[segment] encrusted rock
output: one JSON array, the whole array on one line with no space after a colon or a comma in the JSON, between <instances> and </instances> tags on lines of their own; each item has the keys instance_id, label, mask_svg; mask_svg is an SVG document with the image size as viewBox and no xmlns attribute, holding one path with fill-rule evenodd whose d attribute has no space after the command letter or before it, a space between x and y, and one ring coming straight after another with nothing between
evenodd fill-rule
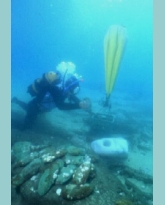
<instances>
[{"instance_id":1,"label":"encrusted rock","mask_svg":"<svg viewBox=\"0 0 165 205\"><path fill-rule=\"evenodd\" d=\"M50 145L31 145L30 149L31 147L31 151L39 151L48 147Z\"/></svg>"},{"instance_id":2,"label":"encrusted rock","mask_svg":"<svg viewBox=\"0 0 165 205\"><path fill-rule=\"evenodd\" d=\"M17 142L13 145L12 150L12 155L13 155L15 160L14 164L12 168L18 167L20 166L24 166L31 162L34 158L38 157L38 154L36 152L33 154L31 154L31 148L32 144L30 142L26 142L26 141L24 142Z\"/></svg>"},{"instance_id":3,"label":"encrusted rock","mask_svg":"<svg viewBox=\"0 0 165 205\"><path fill-rule=\"evenodd\" d=\"M56 158L60 158L64 156L67 152L66 149L58 149L57 151L56 149L55 156Z\"/></svg>"},{"instance_id":4,"label":"encrusted rock","mask_svg":"<svg viewBox=\"0 0 165 205\"><path fill-rule=\"evenodd\" d=\"M84 160L84 156L74 156L67 154L64 159L65 163L67 164L71 164L78 165L82 164Z\"/></svg>"},{"instance_id":5,"label":"encrusted rock","mask_svg":"<svg viewBox=\"0 0 165 205\"><path fill-rule=\"evenodd\" d=\"M38 184L38 193L41 197L42 196L47 193L57 177L57 174L59 170L59 168L57 164L55 164L50 168L45 170L43 174L42 174Z\"/></svg>"},{"instance_id":6,"label":"encrusted rock","mask_svg":"<svg viewBox=\"0 0 165 205\"><path fill-rule=\"evenodd\" d=\"M42 164L42 163L41 159L37 159L39 158L35 159L25 167L22 170L19 174L14 176L12 179L12 183L14 186L18 186L25 182L25 181L29 179L38 172L40 167Z\"/></svg>"},{"instance_id":7,"label":"encrusted rock","mask_svg":"<svg viewBox=\"0 0 165 205\"><path fill-rule=\"evenodd\" d=\"M64 166L64 160L62 159L58 159L55 161L56 165L57 163L59 167L61 170Z\"/></svg>"},{"instance_id":8,"label":"encrusted rock","mask_svg":"<svg viewBox=\"0 0 165 205\"><path fill-rule=\"evenodd\" d=\"M40 196L38 194L38 181L40 177L40 174L36 175L35 175L28 180L20 186L20 192L24 199L25 197L26 201L30 204L34 204L31 202L34 202L36 199L37 201Z\"/></svg>"},{"instance_id":9,"label":"encrusted rock","mask_svg":"<svg viewBox=\"0 0 165 205\"><path fill-rule=\"evenodd\" d=\"M76 168L74 165L68 165L67 167L63 167L60 172L60 173L57 178L56 180L56 184L63 184L67 182L67 181L71 179L72 176L74 171Z\"/></svg>"},{"instance_id":10,"label":"encrusted rock","mask_svg":"<svg viewBox=\"0 0 165 205\"><path fill-rule=\"evenodd\" d=\"M86 156L84 149L78 148L73 146L65 147L61 147L57 149L52 146L47 147L46 145L40 146L41 145L35 146L28 142L20 142L13 147L12 154L13 158L12 162L12 184L14 188L16 188L28 204L37 204L44 205L48 204L52 205L56 204L60 204L66 200L63 199L72 200L81 199L90 195L93 191L93 187L89 182L96 174L94 166L91 162L90 157ZM23 154L21 149L23 146ZM15 163L18 166L14 166Z\"/></svg>"},{"instance_id":11,"label":"encrusted rock","mask_svg":"<svg viewBox=\"0 0 165 205\"><path fill-rule=\"evenodd\" d=\"M23 141L25 142L17 142L13 145L12 149L14 153L28 153L32 150L31 149L32 144L29 142Z\"/></svg>"},{"instance_id":12,"label":"encrusted rock","mask_svg":"<svg viewBox=\"0 0 165 205\"><path fill-rule=\"evenodd\" d=\"M89 176L91 168L91 164L90 161L86 161L84 162L83 162L75 172L73 176L72 183L75 184L82 184L86 183L87 180Z\"/></svg>"},{"instance_id":13,"label":"encrusted rock","mask_svg":"<svg viewBox=\"0 0 165 205\"><path fill-rule=\"evenodd\" d=\"M44 163L49 163L54 161L56 157L50 153L45 153L47 154L42 155L42 157L41 157Z\"/></svg>"},{"instance_id":14,"label":"encrusted rock","mask_svg":"<svg viewBox=\"0 0 165 205\"><path fill-rule=\"evenodd\" d=\"M93 186L89 184L83 184L79 185L73 184L69 184L67 185L66 185L64 189L62 191L62 197L68 200L73 200L80 199L84 198L88 196L92 193L93 189Z\"/></svg>"},{"instance_id":15,"label":"encrusted rock","mask_svg":"<svg viewBox=\"0 0 165 205\"><path fill-rule=\"evenodd\" d=\"M85 154L85 150L84 149L73 146L69 146L68 148L67 146L67 152L71 155L77 156L80 155L84 155Z\"/></svg>"}]
</instances>

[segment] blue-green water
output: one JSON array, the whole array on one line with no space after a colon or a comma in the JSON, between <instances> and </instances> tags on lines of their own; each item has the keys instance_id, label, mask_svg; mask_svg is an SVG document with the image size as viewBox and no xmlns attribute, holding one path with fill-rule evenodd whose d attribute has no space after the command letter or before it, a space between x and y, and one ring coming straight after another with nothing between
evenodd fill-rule
<instances>
[{"instance_id":1,"label":"blue-green water","mask_svg":"<svg viewBox=\"0 0 165 205\"><path fill-rule=\"evenodd\" d=\"M114 92L119 89L125 92L131 92L132 96L140 93L143 96L148 93L152 103L152 60L153 44L152 39L153 35L152 31L153 27L152 16L153 6L153 2L149 0L120 0L67 0L31 1L21 1L13 0L11 12L12 34L12 95L20 95L24 93L28 84L29 84L36 78L41 76L44 72L55 69L58 63L62 61L71 61L75 63L77 67L77 71L85 78L85 85L104 85L104 60L103 45L104 37L109 27L114 24L124 25L127 28L128 40L123 59L120 67L120 71L115 85Z\"/></svg>"},{"instance_id":2,"label":"blue-green water","mask_svg":"<svg viewBox=\"0 0 165 205\"><path fill-rule=\"evenodd\" d=\"M12 104L12 118L15 122L12 132L12 143L25 140L37 144L51 143L54 146L65 144L72 144L86 148L95 139L117 135L123 136L128 140L129 146L128 159L125 163L125 166L132 167L136 170L140 170L152 176L152 146L153 98L153 2L150 0L45 0L35 1L23 0L25 1L12 0L11 5L11 27L12 31L11 38L11 52L12 82L11 95L27 101L31 99L30 95L26 93L27 86L33 82L36 78L41 77L43 73L51 70L55 70L57 65L63 61L72 61L76 66L77 73L83 76L84 81L81 85L80 97L88 96L91 100L94 112L104 112L104 108L100 107L99 103L101 99L105 94L104 45L104 38L106 33L110 26L115 24L125 26L127 30L127 42L111 98L112 107L110 113L115 117L115 121L107 125L102 120L94 119L91 124L91 119L82 120L82 118L87 118L89 114L78 111L62 112L56 109L38 119L32 130L22 131L18 130L18 123L23 121L25 113L15 105ZM109 171L103 169L110 169L105 160L104 166L98 165L99 172L106 176ZM96 195L92 195L95 199L100 198L104 203L102 204L107 204L107 198L111 197L108 192L106 196L102 195L102 199ZM100 190L110 184L107 180L107 184L100 184ZM87 199L86 204L92 205L91 201ZM74 203L83 205L83 201Z\"/></svg>"}]
</instances>

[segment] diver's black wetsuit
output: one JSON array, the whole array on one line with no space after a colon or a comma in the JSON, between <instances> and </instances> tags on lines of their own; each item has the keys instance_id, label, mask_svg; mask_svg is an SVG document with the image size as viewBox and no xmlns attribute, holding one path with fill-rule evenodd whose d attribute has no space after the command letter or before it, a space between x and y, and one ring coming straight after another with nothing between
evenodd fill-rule
<instances>
[{"instance_id":1,"label":"diver's black wetsuit","mask_svg":"<svg viewBox=\"0 0 165 205\"><path fill-rule=\"evenodd\" d=\"M56 107L61 110L72 110L81 108L79 106L79 104L80 100L74 95L73 94L68 96L64 95L64 93L62 89L57 86L45 86L47 87L43 87L43 88L37 96L32 99L29 103L26 103L20 100L15 100L14 102L23 108L27 112L26 115L23 127L23 129L29 128L34 122L38 114L42 112L42 101L46 93L50 93L51 96L55 104L55 108ZM68 103L64 101L67 97L69 100L69 102Z\"/></svg>"}]
</instances>

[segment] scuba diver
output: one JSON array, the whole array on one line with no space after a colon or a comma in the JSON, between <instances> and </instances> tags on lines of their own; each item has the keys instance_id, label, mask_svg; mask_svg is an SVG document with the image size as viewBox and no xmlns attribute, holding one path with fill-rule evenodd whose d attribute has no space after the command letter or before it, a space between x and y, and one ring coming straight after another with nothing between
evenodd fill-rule
<instances>
[{"instance_id":1,"label":"scuba diver","mask_svg":"<svg viewBox=\"0 0 165 205\"><path fill-rule=\"evenodd\" d=\"M75 65L70 62L62 62L57 66L57 70L44 73L41 78L36 79L30 86L29 84L27 91L33 98L30 102L26 103L22 101L15 97L12 98L12 103L18 104L20 106L26 111L26 114L24 122L23 129L30 128L34 122L34 121L39 113L51 111L52 109L56 107L61 110L67 110L82 109L90 112L91 107L91 103L88 97L81 100L76 96L80 88L79 82L82 81L82 77L77 75L75 72Z\"/></svg>"}]
</instances>

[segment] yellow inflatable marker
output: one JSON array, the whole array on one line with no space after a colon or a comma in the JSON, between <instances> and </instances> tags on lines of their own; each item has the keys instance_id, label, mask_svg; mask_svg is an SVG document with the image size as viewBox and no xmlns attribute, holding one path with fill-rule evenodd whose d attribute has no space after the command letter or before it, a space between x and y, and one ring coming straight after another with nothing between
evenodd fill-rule
<instances>
[{"instance_id":1,"label":"yellow inflatable marker","mask_svg":"<svg viewBox=\"0 0 165 205\"><path fill-rule=\"evenodd\" d=\"M118 71L121 61L125 46L127 38L127 31L125 27L118 25L112 25L109 29L105 36L104 41L104 49L105 67L105 73L106 91L106 97L105 106L108 106L108 103L110 95L114 86L114 85Z\"/></svg>"}]
</instances>

